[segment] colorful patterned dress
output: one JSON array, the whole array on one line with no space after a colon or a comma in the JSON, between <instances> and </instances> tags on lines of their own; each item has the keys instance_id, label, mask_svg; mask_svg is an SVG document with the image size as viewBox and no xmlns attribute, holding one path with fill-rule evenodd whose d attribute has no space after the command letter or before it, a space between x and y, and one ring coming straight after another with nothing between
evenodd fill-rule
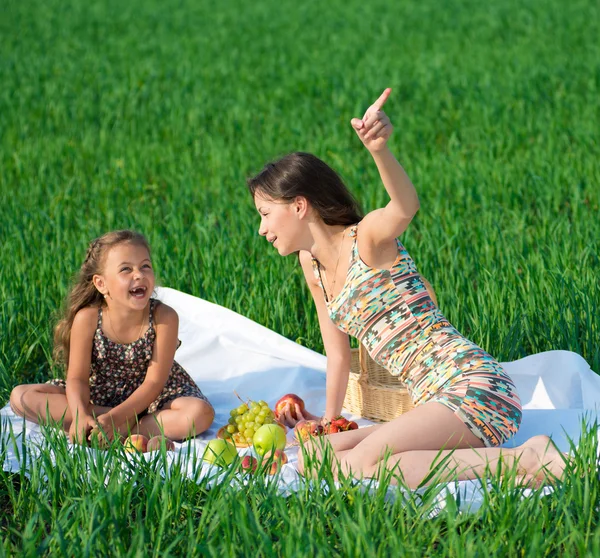
<instances>
[{"instance_id":1,"label":"colorful patterned dress","mask_svg":"<svg viewBox=\"0 0 600 558\"><path fill-rule=\"evenodd\" d=\"M415 406L431 401L436 401L450 408L486 446L497 446L511 438L519 428L522 414L520 401L513 383L496 360L457 331L441 313L430 297L412 259L398 239L398 256L389 270L376 269L365 264L359 256L357 241L357 227L353 226L349 232L353 240L349 268L344 285L338 296L329 301L323 288L329 315L338 328L359 340L365 347L373 359L402 381L406 385ZM313 257L313 269L317 280L323 289L319 263Z\"/></svg>"},{"instance_id":2,"label":"colorful patterned dress","mask_svg":"<svg viewBox=\"0 0 600 558\"><path fill-rule=\"evenodd\" d=\"M93 342L89 383L90 387L90 403L97 406L115 407L126 400L144 381L152 356L156 335L153 317L158 301L150 298L149 326L146 332L137 340L129 344L119 344L109 339L102 331L102 308L98 308L98 320ZM161 393L148 407L146 413L155 413L167 403L179 397L196 397L210 404L190 375L174 360L167 382ZM67 382L63 379L49 380L50 384L65 388Z\"/></svg>"}]
</instances>

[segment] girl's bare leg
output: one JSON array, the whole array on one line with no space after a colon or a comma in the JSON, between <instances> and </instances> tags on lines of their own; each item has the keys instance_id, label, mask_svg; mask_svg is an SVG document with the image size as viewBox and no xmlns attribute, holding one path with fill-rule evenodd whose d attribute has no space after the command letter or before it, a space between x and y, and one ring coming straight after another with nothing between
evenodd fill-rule
<instances>
[{"instance_id":1,"label":"girl's bare leg","mask_svg":"<svg viewBox=\"0 0 600 558\"><path fill-rule=\"evenodd\" d=\"M504 474L514 471L517 478L529 486L536 486L562 478L567 460L554 446L548 436L536 436L517 448L479 448L448 450L424 450L410 451L393 455L386 461L362 469L362 477L377 477L383 465L390 471L401 475L408 487L414 488L434 482L446 482L450 480L471 480L497 474L500 466ZM436 468L436 464L441 469L431 476L431 471ZM397 480L392 477L390 483L395 484Z\"/></svg>"},{"instance_id":2,"label":"girl's bare leg","mask_svg":"<svg viewBox=\"0 0 600 558\"><path fill-rule=\"evenodd\" d=\"M145 416L139 421L132 420L129 424L122 425L118 430L121 435L125 436L131 433L139 433L150 437L161 434L162 427L165 436L178 440L202 433L209 428L214 419L214 410L209 404L195 397L182 397L169 402L157 413ZM69 430L72 420L71 413L68 406L65 389L61 387L48 384L26 384L15 387L11 393L10 400L11 407L15 413L31 421L41 424L63 421L62 426L65 431ZM112 408L93 405L90 411L98 416L107 412Z\"/></svg>"},{"instance_id":3,"label":"girl's bare leg","mask_svg":"<svg viewBox=\"0 0 600 558\"><path fill-rule=\"evenodd\" d=\"M143 417L138 424L131 425L131 431L150 437L163 434L167 437L176 440L182 440L199 434L205 431L211 426L215 415L214 410L210 404L196 397L180 397L168 403L158 412Z\"/></svg>"},{"instance_id":4,"label":"girl's bare leg","mask_svg":"<svg viewBox=\"0 0 600 558\"><path fill-rule=\"evenodd\" d=\"M65 388L48 384L25 384L14 387L10 396L10 404L13 411L20 416L39 424L46 424L50 422L59 422L63 420L62 426L65 431L69 430L72 420L71 413L68 406ZM100 415L107 412L111 408L92 405L90 411L96 415Z\"/></svg>"},{"instance_id":5,"label":"girl's bare leg","mask_svg":"<svg viewBox=\"0 0 600 558\"><path fill-rule=\"evenodd\" d=\"M384 458L388 457L386 464L387 469L402 474L409 487L418 487L429 474L432 467L442 461L442 467L455 478L462 480L477 478L487 471L493 474L497 471L501 459L506 470L517 463L524 478L535 479L542 464L553 474L560 476L564 468L564 459L554 447L546 449L549 440L545 437L536 437L519 448L483 448L483 444L455 414L452 410L438 403L432 402L420 406L390 422L374 429L351 449L339 449L347 445L337 440L352 433L341 433L330 436L334 453L333 467L336 474L338 465L344 474L359 477L375 477L380 471ZM308 444L307 450L319 460L323 458L320 439ZM303 455L299 454L299 471L304 469Z\"/></svg>"},{"instance_id":6,"label":"girl's bare leg","mask_svg":"<svg viewBox=\"0 0 600 558\"><path fill-rule=\"evenodd\" d=\"M463 422L458 419L450 409L438 403L430 402L419 406L387 423L370 428L334 434L328 437L336 458L342 465L344 470L361 471L366 467L376 465L386 453L395 454L413 450L433 450L474 447L483 447L483 442L472 433ZM309 443L307 449L321 460L321 441L318 439ZM365 429L362 439L357 435ZM347 437L348 443L343 442Z\"/></svg>"}]
</instances>

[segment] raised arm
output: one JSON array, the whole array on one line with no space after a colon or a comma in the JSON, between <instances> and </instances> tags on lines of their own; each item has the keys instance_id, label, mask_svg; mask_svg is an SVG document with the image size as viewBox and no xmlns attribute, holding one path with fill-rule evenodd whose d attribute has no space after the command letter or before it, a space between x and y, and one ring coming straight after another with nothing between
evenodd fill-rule
<instances>
[{"instance_id":1,"label":"raised arm","mask_svg":"<svg viewBox=\"0 0 600 558\"><path fill-rule=\"evenodd\" d=\"M393 130L389 117L383 112L382 108L391 93L391 89L387 88L375 102L367 110L362 119L353 118L351 123L357 134L372 156L380 174L381 179L390 199L389 203L383 208L374 211L365 216L361 224L361 235L367 235L374 245L379 245L396 238L404 232L419 208L419 200L415 189L406 173L387 146L387 142Z\"/></svg>"}]
</instances>

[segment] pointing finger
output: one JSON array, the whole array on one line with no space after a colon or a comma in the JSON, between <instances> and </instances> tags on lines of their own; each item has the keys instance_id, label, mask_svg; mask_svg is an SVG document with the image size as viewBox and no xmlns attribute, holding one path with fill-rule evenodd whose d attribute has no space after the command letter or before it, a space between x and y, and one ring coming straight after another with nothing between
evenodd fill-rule
<instances>
[{"instance_id":1,"label":"pointing finger","mask_svg":"<svg viewBox=\"0 0 600 558\"><path fill-rule=\"evenodd\" d=\"M386 88L380 96L375 102L373 105L377 110L380 110L383 106L387 100L391 93L392 89L390 88Z\"/></svg>"}]
</instances>

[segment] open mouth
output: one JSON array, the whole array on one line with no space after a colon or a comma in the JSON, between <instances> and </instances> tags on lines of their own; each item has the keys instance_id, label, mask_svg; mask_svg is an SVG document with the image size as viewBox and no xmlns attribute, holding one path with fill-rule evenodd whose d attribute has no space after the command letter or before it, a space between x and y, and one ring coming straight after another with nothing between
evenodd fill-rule
<instances>
[{"instance_id":1,"label":"open mouth","mask_svg":"<svg viewBox=\"0 0 600 558\"><path fill-rule=\"evenodd\" d=\"M135 298L144 298L147 288L145 287L137 287L129 291L131 295Z\"/></svg>"},{"instance_id":2,"label":"open mouth","mask_svg":"<svg viewBox=\"0 0 600 558\"><path fill-rule=\"evenodd\" d=\"M274 244L277 239L277 238L278 237L274 236L269 239L268 240L269 243Z\"/></svg>"}]
</instances>

